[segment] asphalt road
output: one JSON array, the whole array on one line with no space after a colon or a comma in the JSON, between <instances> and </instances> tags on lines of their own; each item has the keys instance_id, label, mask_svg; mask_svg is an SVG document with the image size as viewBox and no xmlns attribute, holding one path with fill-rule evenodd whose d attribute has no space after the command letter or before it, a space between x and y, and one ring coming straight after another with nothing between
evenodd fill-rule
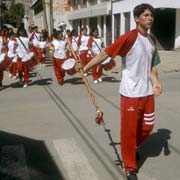
<instances>
[{"instance_id":1,"label":"asphalt road","mask_svg":"<svg viewBox=\"0 0 180 180\"><path fill-rule=\"evenodd\" d=\"M121 165L119 153L120 149L119 132L120 127L119 122L119 96L118 91L119 87L120 75L119 71L104 72L103 83L97 84L93 84L91 74L87 77L93 93L100 108L104 113L104 118L106 125L106 130L102 126L98 126L95 122L96 113L95 109L79 74L72 76L66 76L64 86L59 86L56 81L51 64L42 69L38 67L31 72L31 81L28 88L24 88L20 87L17 80L8 79L8 73L5 71L4 88L0 93L0 156L0 174L2 180L125 180L124 174ZM139 164L140 169L138 174L139 180L180 180L180 174L179 168L180 162L180 133L179 129L180 99L179 91L180 87L180 72L160 73L160 79L163 85L163 92L161 96L156 98L156 122L154 130L150 136L140 149L141 160Z\"/></svg>"}]
</instances>

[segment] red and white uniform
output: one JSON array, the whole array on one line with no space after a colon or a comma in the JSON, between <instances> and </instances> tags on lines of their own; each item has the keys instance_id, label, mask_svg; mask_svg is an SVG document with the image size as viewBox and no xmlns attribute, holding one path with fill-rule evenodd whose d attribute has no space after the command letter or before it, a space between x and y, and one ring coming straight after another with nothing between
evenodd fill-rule
<instances>
[{"instance_id":1,"label":"red and white uniform","mask_svg":"<svg viewBox=\"0 0 180 180\"><path fill-rule=\"evenodd\" d=\"M24 82L28 82L29 80L29 70L28 66L27 66L22 62L29 60L30 56L29 58L29 51L28 53L29 47L29 39L26 37L21 37L21 36L18 38L16 38L17 43L17 47L16 51L18 58L17 63L17 67L19 75L19 77L21 80L23 76L24 78ZM21 41L19 39L20 37ZM23 44L21 42L22 40ZM23 45L24 43L24 47Z\"/></svg>"},{"instance_id":2,"label":"red and white uniform","mask_svg":"<svg viewBox=\"0 0 180 180\"><path fill-rule=\"evenodd\" d=\"M7 56L12 60L12 64L10 68L9 69L9 70L12 76L13 75L15 77L16 77L17 65L17 61L16 46L16 42L17 44L16 39L10 39L8 42L8 51Z\"/></svg>"},{"instance_id":3,"label":"red and white uniform","mask_svg":"<svg viewBox=\"0 0 180 180\"><path fill-rule=\"evenodd\" d=\"M6 55L5 55L7 52L7 47L5 46L7 42L7 38L2 31L1 33L0 31L0 52L1 58L0 56L0 61L4 61L6 57ZM0 88L2 88L3 75L3 71L1 68L0 73Z\"/></svg>"},{"instance_id":4,"label":"red and white uniform","mask_svg":"<svg viewBox=\"0 0 180 180\"><path fill-rule=\"evenodd\" d=\"M88 41L88 48L90 48L93 52L94 53L97 55L101 53L102 49L102 43L103 43L101 39L100 38L90 37ZM93 80L97 80L101 77L103 69L103 67L101 63L100 65L94 66L92 69L92 74ZM94 56L95 55L92 55L90 51L88 51L90 57L90 61Z\"/></svg>"},{"instance_id":5,"label":"red and white uniform","mask_svg":"<svg viewBox=\"0 0 180 180\"><path fill-rule=\"evenodd\" d=\"M71 44L72 48L77 55L78 55L78 49L79 51L78 42L78 38L80 37L76 36L71 36L69 39L69 40ZM74 58L72 53L69 47L68 50L69 48L68 53L68 58Z\"/></svg>"},{"instance_id":6,"label":"red and white uniform","mask_svg":"<svg viewBox=\"0 0 180 180\"><path fill-rule=\"evenodd\" d=\"M0 55L1 55L3 47L3 38L0 34ZM0 87L2 85L3 75L3 71L0 70Z\"/></svg>"},{"instance_id":7,"label":"red and white uniform","mask_svg":"<svg viewBox=\"0 0 180 180\"><path fill-rule=\"evenodd\" d=\"M118 55L122 56L122 77L120 85L121 103L121 148L122 158L124 162L125 168L128 172L129 171L137 169L136 158L136 147L148 136L152 129L154 124L155 119L154 108L154 98L152 86L150 76L152 65L153 56L155 52L155 42L153 38L149 35L144 35L140 33L138 29L135 29L119 37L114 43L105 49L105 52L110 56L114 57Z\"/></svg>"},{"instance_id":8,"label":"red and white uniform","mask_svg":"<svg viewBox=\"0 0 180 180\"><path fill-rule=\"evenodd\" d=\"M46 52L47 42L45 41L40 41L38 42L37 55L39 62L45 64L46 62L46 58L45 54Z\"/></svg>"},{"instance_id":9,"label":"red and white uniform","mask_svg":"<svg viewBox=\"0 0 180 180\"><path fill-rule=\"evenodd\" d=\"M36 32L31 32L33 33L29 34L29 40L32 44L33 47L31 48L35 55L37 55L38 46L40 38L40 33Z\"/></svg>"},{"instance_id":10,"label":"red and white uniform","mask_svg":"<svg viewBox=\"0 0 180 180\"><path fill-rule=\"evenodd\" d=\"M62 65L67 57L66 54L66 50L67 42L64 40L60 40L54 39L51 44L51 48L53 49L53 64L54 70L58 83L61 84L63 83L63 81L65 74L64 70L62 69Z\"/></svg>"},{"instance_id":11,"label":"red and white uniform","mask_svg":"<svg viewBox=\"0 0 180 180\"><path fill-rule=\"evenodd\" d=\"M82 64L85 65L88 63L88 45L87 47L88 44L89 36L85 35L80 35L78 39L79 52L81 60L82 60Z\"/></svg>"}]
</instances>

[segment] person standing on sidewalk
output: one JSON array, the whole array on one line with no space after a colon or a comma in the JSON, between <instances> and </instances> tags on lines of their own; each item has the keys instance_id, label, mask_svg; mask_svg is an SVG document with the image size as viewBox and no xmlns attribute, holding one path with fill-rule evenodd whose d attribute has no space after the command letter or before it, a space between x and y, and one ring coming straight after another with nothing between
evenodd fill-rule
<instances>
[{"instance_id":1,"label":"person standing on sidewalk","mask_svg":"<svg viewBox=\"0 0 180 180\"><path fill-rule=\"evenodd\" d=\"M161 84L159 83L157 70L156 65L160 63L159 55L158 54L154 37L148 33L152 25L154 20L153 15L154 9L151 5L147 4L140 4L135 7L133 13L134 13L134 17L137 27L129 32L121 36L103 52L88 63L83 69L84 73L85 73L91 68L95 65L101 63L108 56L114 57L118 55L122 56L122 76L120 88L119 92L121 99L121 149L122 159L124 163L125 172L128 180L137 180L138 178L136 174L137 172L137 147L148 137L150 133L153 128L155 122L154 101L154 96L157 96L161 94L162 88Z\"/></svg>"}]
</instances>

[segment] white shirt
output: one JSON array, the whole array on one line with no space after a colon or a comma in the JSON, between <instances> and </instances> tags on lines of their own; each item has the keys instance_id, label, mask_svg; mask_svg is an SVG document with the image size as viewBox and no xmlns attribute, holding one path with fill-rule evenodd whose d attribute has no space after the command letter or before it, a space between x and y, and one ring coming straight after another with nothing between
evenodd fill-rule
<instances>
[{"instance_id":1,"label":"white shirt","mask_svg":"<svg viewBox=\"0 0 180 180\"><path fill-rule=\"evenodd\" d=\"M66 58L66 41L64 40L60 40L54 39L52 42L52 44L54 48L54 57L59 59L63 59Z\"/></svg>"}]
</instances>

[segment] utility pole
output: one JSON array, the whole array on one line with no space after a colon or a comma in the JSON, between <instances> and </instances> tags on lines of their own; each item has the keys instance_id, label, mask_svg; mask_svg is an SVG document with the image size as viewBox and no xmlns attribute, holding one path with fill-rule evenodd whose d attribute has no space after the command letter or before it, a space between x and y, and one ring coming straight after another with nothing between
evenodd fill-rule
<instances>
[{"instance_id":1,"label":"utility pole","mask_svg":"<svg viewBox=\"0 0 180 180\"><path fill-rule=\"evenodd\" d=\"M2 0L0 0L0 31L2 28Z\"/></svg>"},{"instance_id":2,"label":"utility pole","mask_svg":"<svg viewBox=\"0 0 180 180\"><path fill-rule=\"evenodd\" d=\"M47 17L46 6L46 2L45 1L47 0L42 0L43 8L44 21L45 29L49 32L48 24Z\"/></svg>"}]
</instances>

